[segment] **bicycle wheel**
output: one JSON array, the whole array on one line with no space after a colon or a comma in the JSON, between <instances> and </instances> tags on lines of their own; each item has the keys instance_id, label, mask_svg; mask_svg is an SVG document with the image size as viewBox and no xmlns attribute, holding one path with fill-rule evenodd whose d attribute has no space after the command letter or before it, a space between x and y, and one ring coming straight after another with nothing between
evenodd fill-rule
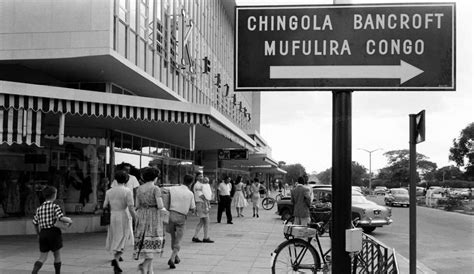
<instances>
[{"instance_id":1,"label":"bicycle wheel","mask_svg":"<svg viewBox=\"0 0 474 274\"><path fill-rule=\"evenodd\" d=\"M277 194L275 197L275 200L278 201L280 201L283 197L284 196L280 193L281 194Z\"/></svg>"},{"instance_id":2,"label":"bicycle wheel","mask_svg":"<svg viewBox=\"0 0 474 274\"><path fill-rule=\"evenodd\" d=\"M274 207L275 201L273 198L269 197L265 197L262 201L262 205L263 209L268 210L272 209Z\"/></svg>"},{"instance_id":3,"label":"bicycle wheel","mask_svg":"<svg viewBox=\"0 0 474 274\"><path fill-rule=\"evenodd\" d=\"M272 255L272 273L317 273L317 271L320 267L320 258L315 248L308 242L301 239L296 238L284 242L278 246Z\"/></svg>"}]
</instances>

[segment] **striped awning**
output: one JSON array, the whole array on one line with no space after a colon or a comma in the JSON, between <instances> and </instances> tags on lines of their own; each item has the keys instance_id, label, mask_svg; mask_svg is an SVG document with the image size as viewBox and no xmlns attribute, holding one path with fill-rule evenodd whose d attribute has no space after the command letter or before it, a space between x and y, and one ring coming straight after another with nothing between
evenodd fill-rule
<instances>
[{"instance_id":1,"label":"striped awning","mask_svg":"<svg viewBox=\"0 0 474 274\"><path fill-rule=\"evenodd\" d=\"M25 143L29 145L33 144L40 145L42 113L33 111L34 110L20 109L6 108L0 106L0 131L1 143L6 143L10 145L14 143L20 144Z\"/></svg>"},{"instance_id":2,"label":"striped awning","mask_svg":"<svg viewBox=\"0 0 474 274\"><path fill-rule=\"evenodd\" d=\"M51 98L46 98L22 95L0 94L0 105L7 109L13 109L17 110L22 109L31 110L35 112L40 111L46 113L52 112L53 113L74 114L101 117L107 117L123 119L130 119L148 121L166 122L195 125L201 125L209 127L210 121L209 115L205 114L145 107L101 103Z\"/></svg>"}]
</instances>

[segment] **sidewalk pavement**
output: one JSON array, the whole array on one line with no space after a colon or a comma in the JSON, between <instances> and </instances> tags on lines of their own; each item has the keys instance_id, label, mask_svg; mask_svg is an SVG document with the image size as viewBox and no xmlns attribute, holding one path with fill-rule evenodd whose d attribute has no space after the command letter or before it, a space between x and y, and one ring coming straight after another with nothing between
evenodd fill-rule
<instances>
[{"instance_id":1,"label":"sidewalk pavement","mask_svg":"<svg viewBox=\"0 0 474 274\"><path fill-rule=\"evenodd\" d=\"M198 218L194 216L189 216L179 255L182 263L176 265L176 269L169 269L167 262L171 253L170 246L170 236L166 233L165 250L162 257L154 259L154 273L270 273L270 253L284 240L282 232L283 228L282 220L275 213L275 208L268 211L260 209L260 218L251 218L252 210L250 206L243 210L245 217L232 219L234 224L226 224L225 213L220 224L216 222L217 206L213 205L211 210L210 236L216 243L195 243L191 241ZM112 273L110 262L112 256L105 251L106 232L99 233L71 234L63 234L64 246L61 251L62 263L62 273ZM38 246L36 236L29 235L25 236L0 236L0 274L30 273L34 263L39 255ZM132 260L132 250L131 246L123 255L124 261L120 263L124 273L138 273L137 266L140 261ZM40 273L54 273L53 258L51 253ZM408 273L408 260L402 257L397 256L400 267L401 273ZM325 236L320 238L324 250L328 249L330 245L329 237ZM431 273L420 269L420 273ZM199 236L202 240L202 230ZM232 209L234 214L236 209Z\"/></svg>"}]
</instances>

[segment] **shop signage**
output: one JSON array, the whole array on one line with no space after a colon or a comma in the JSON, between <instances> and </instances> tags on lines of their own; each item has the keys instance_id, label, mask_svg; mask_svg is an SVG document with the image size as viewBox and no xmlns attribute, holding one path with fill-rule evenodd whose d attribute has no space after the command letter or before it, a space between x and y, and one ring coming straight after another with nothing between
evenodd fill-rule
<instances>
[{"instance_id":1,"label":"shop signage","mask_svg":"<svg viewBox=\"0 0 474 274\"><path fill-rule=\"evenodd\" d=\"M320 90L446 90L455 90L455 3L424 3L410 4L374 4L319 6L280 6L250 7L236 6L235 21L235 91Z\"/></svg>"},{"instance_id":2,"label":"shop signage","mask_svg":"<svg viewBox=\"0 0 474 274\"><path fill-rule=\"evenodd\" d=\"M219 150L218 151L218 160L247 160L248 158L248 150L244 149L221 149Z\"/></svg>"}]
</instances>

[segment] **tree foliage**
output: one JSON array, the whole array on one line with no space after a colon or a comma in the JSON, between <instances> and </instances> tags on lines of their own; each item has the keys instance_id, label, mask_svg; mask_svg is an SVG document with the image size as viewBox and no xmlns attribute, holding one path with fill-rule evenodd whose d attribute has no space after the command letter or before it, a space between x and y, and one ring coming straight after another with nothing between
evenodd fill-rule
<instances>
[{"instance_id":1,"label":"tree foliage","mask_svg":"<svg viewBox=\"0 0 474 274\"><path fill-rule=\"evenodd\" d=\"M465 174L468 179L474 177L474 155L472 152L474 148L474 123L470 123L467 127L462 130L459 137L457 139L453 139L453 145L450 149L449 159L455 162L458 167L466 166L466 170ZM469 156L469 151L471 153Z\"/></svg>"},{"instance_id":2,"label":"tree foliage","mask_svg":"<svg viewBox=\"0 0 474 274\"><path fill-rule=\"evenodd\" d=\"M352 161L351 173L351 177L352 185L357 186L362 186L367 184L368 173L366 168L355 161ZM317 177L319 180L321 184L331 184L332 172L332 168L329 168L322 172L318 173Z\"/></svg>"},{"instance_id":3,"label":"tree foliage","mask_svg":"<svg viewBox=\"0 0 474 274\"><path fill-rule=\"evenodd\" d=\"M388 165L381 169L377 177L377 184L382 185L389 187L393 187L408 186L410 177L409 164L409 150L403 149L405 150L395 150L389 151L383 154L387 159ZM416 157L417 165L417 171L423 176L431 173L436 170L437 166L436 164L432 162L427 160L428 158L424 154L417 153ZM417 182L421 181L418 177Z\"/></svg>"},{"instance_id":4,"label":"tree foliage","mask_svg":"<svg viewBox=\"0 0 474 274\"><path fill-rule=\"evenodd\" d=\"M287 172L286 176L286 182L290 184L291 184L297 181L297 178L301 176L306 175L306 171L304 167L301 164L297 163L295 164L293 164L281 166L281 168Z\"/></svg>"}]
</instances>

